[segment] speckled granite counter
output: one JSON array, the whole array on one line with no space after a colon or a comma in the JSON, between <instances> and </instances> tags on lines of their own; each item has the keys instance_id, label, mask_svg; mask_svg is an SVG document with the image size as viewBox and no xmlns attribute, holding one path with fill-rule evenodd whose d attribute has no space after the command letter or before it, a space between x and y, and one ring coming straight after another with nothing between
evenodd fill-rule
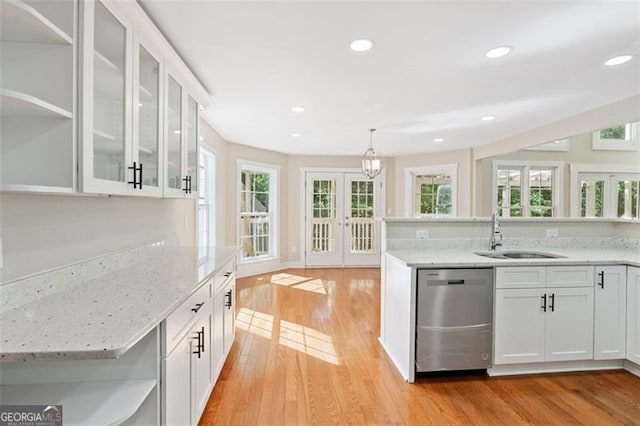
<instances>
[{"instance_id":1,"label":"speckled granite counter","mask_svg":"<svg viewBox=\"0 0 640 426\"><path fill-rule=\"evenodd\" d=\"M528 259L494 259L474 254L474 251L484 252L486 249L479 250L456 248L435 250L421 249L388 250L387 253L397 258L410 267L421 268L435 267L440 268L452 268L463 267L468 268L510 266L543 265L575 265L579 264L612 265L618 264L634 266L640 266L640 254L637 248L547 248L537 247L532 250L563 256L562 258Z\"/></svg>"},{"instance_id":2,"label":"speckled granite counter","mask_svg":"<svg viewBox=\"0 0 640 426\"><path fill-rule=\"evenodd\" d=\"M141 248L137 248L9 282L0 286L0 360L5 362L38 359L78 359L115 358L123 354L163 320L238 252L237 247L211 247L199 256L197 247L164 246L158 243Z\"/></svg>"}]
</instances>

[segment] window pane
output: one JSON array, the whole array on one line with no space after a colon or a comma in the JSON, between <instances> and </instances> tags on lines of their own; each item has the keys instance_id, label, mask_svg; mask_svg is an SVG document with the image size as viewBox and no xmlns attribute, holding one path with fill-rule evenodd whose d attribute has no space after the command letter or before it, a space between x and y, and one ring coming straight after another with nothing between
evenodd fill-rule
<instances>
[{"instance_id":1,"label":"window pane","mask_svg":"<svg viewBox=\"0 0 640 426\"><path fill-rule=\"evenodd\" d=\"M584 179L580 181L581 195L581 200L580 217L603 217L603 212L604 180Z\"/></svg>"},{"instance_id":2,"label":"window pane","mask_svg":"<svg viewBox=\"0 0 640 426\"><path fill-rule=\"evenodd\" d=\"M270 254L271 246L271 236L270 234L272 217L270 213L270 195L271 191L270 178L270 173L260 172L249 170L241 170L241 199L240 203L241 207L240 222L240 241L242 248L242 259L266 255Z\"/></svg>"},{"instance_id":3,"label":"window pane","mask_svg":"<svg viewBox=\"0 0 640 426\"><path fill-rule=\"evenodd\" d=\"M609 128L600 130L600 139L626 139L626 125L621 125Z\"/></svg>"},{"instance_id":4,"label":"window pane","mask_svg":"<svg viewBox=\"0 0 640 426\"><path fill-rule=\"evenodd\" d=\"M639 181L623 180L617 182L617 217L622 218L639 218L638 213L638 191Z\"/></svg>"},{"instance_id":5,"label":"window pane","mask_svg":"<svg viewBox=\"0 0 640 426\"><path fill-rule=\"evenodd\" d=\"M414 215L420 215L451 214L452 210L451 189L451 175L415 175L415 189L416 187Z\"/></svg>"},{"instance_id":6,"label":"window pane","mask_svg":"<svg viewBox=\"0 0 640 426\"><path fill-rule=\"evenodd\" d=\"M500 216L522 216L523 212L520 204L521 202L521 184L522 170L519 168L502 168L497 170L497 174L496 178L498 195L497 200L497 210Z\"/></svg>"}]
</instances>

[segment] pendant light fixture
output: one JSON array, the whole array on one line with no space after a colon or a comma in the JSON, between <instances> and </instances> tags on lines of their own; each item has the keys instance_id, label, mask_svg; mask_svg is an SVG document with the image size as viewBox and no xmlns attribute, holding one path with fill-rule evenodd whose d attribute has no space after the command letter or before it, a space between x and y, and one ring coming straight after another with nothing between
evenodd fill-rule
<instances>
[{"instance_id":1,"label":"pendant light fixture","mask_svg":"<svg viewBox=\"0 0 640 426\"><path fill-rule=\"evenodd\" d=\"M370 129L370 142L368 148L363 155L362 164L362 169L364 174L370 179L375 178L382 170L383 166L381 158L379 158L379 155L373 147L373 134L377 129Z\"/></svg>"}]
</instances>

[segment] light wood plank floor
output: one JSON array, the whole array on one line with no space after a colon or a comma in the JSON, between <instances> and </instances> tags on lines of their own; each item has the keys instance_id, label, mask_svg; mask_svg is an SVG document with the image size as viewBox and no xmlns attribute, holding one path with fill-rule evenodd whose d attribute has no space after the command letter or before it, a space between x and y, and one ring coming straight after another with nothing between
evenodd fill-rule
<instances>
[{"instance_id":1,"label":"light wood plank floor","mask_svg":"<svg viewBox=\"0 0 640 426\"><path fill-rule=\"evenodd\" d=\"M557 374L488 379L487 375L461 375L442 377L421 377L416 384L406 384L389 361L377 340L379 329L379 269L298 269L237 280L237 337L223 371L201 420L201 425L217 424L412 424L492 424L516 425L521 424L640 424L640 378L623 371Z\"/></svg>"}]
</instances>

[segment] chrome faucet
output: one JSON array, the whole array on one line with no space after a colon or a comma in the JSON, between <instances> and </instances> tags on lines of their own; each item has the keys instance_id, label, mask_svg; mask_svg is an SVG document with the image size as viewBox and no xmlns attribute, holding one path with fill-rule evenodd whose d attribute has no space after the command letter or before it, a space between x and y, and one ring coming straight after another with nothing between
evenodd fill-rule
<instances>
[{"instance_id":1,"label":"chrome faucet","mask_svg":"<svg viewBox=\"0 0 640 426\"><path fill-rule=\"evenodd\" d=\"M498 213L494 212L491 217L491 225L490 248L491 251L495 251L497 247L502 246L502 241L503 237L500 230L499 218Z\"/></svg>"}]
</instances>

